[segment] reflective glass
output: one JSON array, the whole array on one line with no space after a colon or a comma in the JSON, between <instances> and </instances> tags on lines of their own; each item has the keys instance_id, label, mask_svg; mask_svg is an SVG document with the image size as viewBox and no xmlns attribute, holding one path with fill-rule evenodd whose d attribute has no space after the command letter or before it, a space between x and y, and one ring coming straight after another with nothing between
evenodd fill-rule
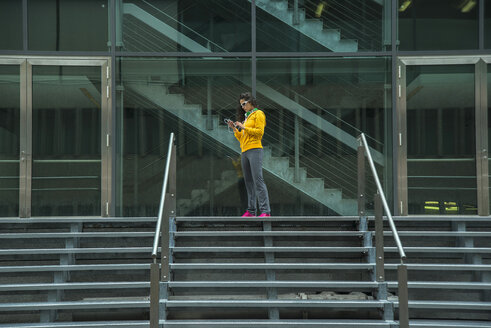
<instances>
[{"instance_id":1,"label":"reflective glass","mask_svg":"<svg viewBox=\"0 0 491 328\"><path fill-rule=\"evenodd\" d=\"M486 0L485 3L485 11L484 26L485 24L484 32L485 44L485 48L490 49L491 49L491 0Z\"/></svg>"},{"instance_id":2,"label":"reflective glass","mask_svg":"<svg viewBox=\"0 0 491 328\"><path fill-rule=\"evenodd\" d=\"M479 10L478 0L399 0L399 30L400 50L445 50L478 49L479 45L479 26L478 22Z\"/></svg>"},{"instance_id":3,"label":"reflective glass","mask_svg":"<svg viewBox=\"0 0 491 328\"><path fill-rule=\"evenodd\" d=\"M297 9L294 0L256 0L257 28L257 51L275 51L294 52L298 51L341 52L376 51L389 50L391 37L390 29L391 25L391 1L383 0L352 0L348 1L342 0L299 0Z\"/></svg>"},{"instance_id":4,"label":"reflective glass","mask_svg":"<svg viewBox=\"0 0 491 328\"><path fill-rule=\"evenodd\" d=\"M251 88L251 67L249 59L191 59L187 58L151 59L125 59L120 60L120 77L118 90L118 157L117 161L118 211L125 216L157 215L170 132L175 132L177 148L178 214L183 215L241 215L245 205L241 204L244 188L240 187L240 168L236 165L239 153L239 145L222 120L226 118L234 119L238 105L238 96Z\"/></svg>"},{"instance_id":5,"label":"reflective glass","mask_svg":"<svg viewBox=\"0 0 491 328\"><path fill-rule=\"evenodd\" d=\"M409 214L477 214L476 146L475 107L475 80L474 65L407 66L407 166Z\"/></svg>"},{"instance_id":6,"label":"reflective glass","mask_svg":"<svg viewBox=\"0 0 491 328\"><path fill-rule=\"evenodd\" d=\"M16 0L2 0L0 3L0 50L22 50L23 46L22 7L22 1Z\"/></svg>"},{"instance_id":7,"label":"reflective glass","mask_svg":"<svg viewBox=\"0 0 491 328\"><path fill-rule=\"evenodd\" d=\"M490 198L490 210L491 208L491 159L489 155L489 148L491 145L491 64L487 64L487 94L488 116L488 166Z\"/></svg>"},{"instance_id":8,"label":"reflective glass","mask_svg":"<svg viewBox=\"0 0 491 328\"><path fill-rule=\"evenodd\" d=\"M104 51L108 50L108 0L86 0L82 1L76 0L28 0L28 31L29 35L28 46L29 50L58 51Z\"/></svg>"},{"instance_id":9,"label":"reflective glass","mask_svg":"<svg viewBox=\"0 0 491 328\"><path fill-rule=\"evenodd\" d=\"M101 67L33 66L32 71L33 80L32 87L32 204L31 216L86 215L101 215Z\"/></svg>"},{"instance_id":10,"label":"reflective glass","mask_svg":"<svg viewBox=\"0 0 491 328\"><path fill-rule=\"evenodd\" d=\"M251 51L251 2L247 0L177 0L125 0L120 9L122 20L122 31L117 23L118 44L116 45L126 51L143 52L153 51L162 52L211 52Z\"/></svg>"},{"instance_id":11,"label":"reflective glass","mask_svg":"<svg viewBox=\"0 0 491 328\"><path fill-rule=\"evenodd\" d=\"M361 132L365 133L372 150L379 176L390 199L391 173L390 161L386 161L390 147L391 122L390 79L390 60L385 58L369 59L296 59L276 58L258 60L257 87L258 99L269 116L269 134L265 136L265 141L272 149L273 156L287 158L293 168L298 167L299 175L306 174L307 180L300 176L300 180L308 186L322 180L322 188L317 192L314 188L299 186L298 189L315 200L317 204L328 207L332 212L343 215L356 215L357 183L357 138ZM368 204L373 208L370 199L375 192L375 184L373 178L368 178L367 183Z\"/></svg>"},{"instance_id":12,"label":"reflective glass","mask_svg":"<svg viewBox=\"0 0 491 328\"><path fill-rule=\"evenodd\" d=\"M0 103L0 207L0 217L15 217L19 215L19 164L20 140L20 66L14 66L0 65Z\"/></svg>"}]
</instances>

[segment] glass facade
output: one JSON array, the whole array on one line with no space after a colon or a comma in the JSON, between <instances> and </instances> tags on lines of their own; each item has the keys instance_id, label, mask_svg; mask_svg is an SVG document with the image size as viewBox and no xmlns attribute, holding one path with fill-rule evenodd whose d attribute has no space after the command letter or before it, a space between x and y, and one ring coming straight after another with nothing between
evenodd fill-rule
<instances>
[{"instance_id":1,"label":"glass facade","mask_svg":"<svg viewBox=\"0 0 491 328\"><path fill-rule=\"evenodd\" d=\"M234 1L222 0L202 0L198 1L190 0L124 0L120 8L122 19L122 28L118 25L118 35L123 41L116 44L125 51L142 52L239 52L251 50L251 6L249 0L238 0Z\"/></svg>"},{"instance_id":2,"label":"glass facade","mask_svg":"<svg viewBox=\"0 0 491 328\"><path fill-rule=\"evenodd\" d=\"M485 8L484 21L484 32L485 48L487 49L491 49L491 2L490 0L486 0L484 3Z\"/></svg>"},{"instance_id":3,"label":"glass facade","mask_svg":"<svg viewBox=\"0 0 491 328\"><path fill-rule=\"evenodd\" d=\"M99 215L101 206L101 99L101 76L100 67L33 66L32 73L32 206L31 215L36 216L50 216L73 215L86 216Z\"/></svg>"},{"instance_id":4,"label":"glass facade","mask_svg":"<svg viewBox=\"0 0 491 328\"><path fill-rule=\"evenodd\" d=\"M297 9L295 5L296 1L290 0L279 1L257 0L256 5L257 20L256 29L258 51L308 52L343 52L380 51L389 49L391 36L390 30L391 22L391 1L376 1L354 0L350 1L336 0L329 1L307 0L299 0Z\"/></svg>"},{"instance_id":5,"label":"glass facade","mask_svg":"<svg viewBox=\"0 0 491 328\"><path fill-rule=\"evenodd\" d=\"M0 212L0 216L19 216L19 168L20 146L20 72L19 66L9 65L0 65L0 114L2 119L0 121Z\"/></svg>"},{"instance_id":6,"label":"glass facade","mask_svg":"<svg viewBox=\"0 0 491 328\"><path fill-rule=\"evenodd\" d=\"M32 50L55 51L106 51L108 48L108 0L87 0L83 1L73 0L28 0L28 49Z\"/></svg>"},{"instance_id":7,"label":"glass facade","mask_svg":"<svg viewBox=\"0 0 491 328\"><path fill-rule=\"evenodd\" d=\"M477 214L476 145L476 122L474 65L445 65L433 66L408 66L407 71L407 140L408 202L409 214Z\"/></svg>"},{"instance_id":8,"label":"glass facade","mask_svg":"<svg viewBox=\"0 0 491 328\"><path fill-rule=\"evenodd\" d=\"M0 50L22 50L23 44L22 5L22 1L14 0L4 0L0 2Z\"/></svg>"},{"instance_id":9,"label":"glass facade","mask_svg":"<svg viewBox=\"0 0 491 328\"><path fill-rule=\"evenodd\" d=\"M223 119L235 119L239 93L251 91L268 118L264 139L264 175L269 191L273 215L357 215L356 136L365 132L385 191L395 214L476 214L491 198L479 179L490 175L491 165L481 163L476 149L489 149L480 121L484 111L478 90L491 102L489 63L487 69L487 87L478 82L485 64L491 61L484 49L491 49L491 4L489 0L199 0L0 0L0 216L22 216L22 204L28 202L32 211L28 215L95 215L156 216L170 132L177 134L178 215L238 215L244 212L246 197L240 166L240 147ZM9 64L8 60L25 58L85 60L98 57L110 61L110 67L44 63L37 65ZM368 210L372 209L375 186L369 174L367 190ZM22 154L22 145L32 143L32 153ZM428 57L442 57L430 65L424 62ZM101 109L107 95L108 112ZM30 93L33 104L21 97ZM33 185L21 182L26 174ZM30 172L24 169L26 161L32 164Z\"/></svg>"},{"instance_id":10,"label":"glass facade","mask_svg":"<svg viewBox=\"0 0 491 328\"><path fill-rule=\"evenodd\" d=\"M448 50L479 49L479 6L477 0L454 1L450 0L401 0L399 10L399 30L400 50Z\"/></svg>"}]
</instances>

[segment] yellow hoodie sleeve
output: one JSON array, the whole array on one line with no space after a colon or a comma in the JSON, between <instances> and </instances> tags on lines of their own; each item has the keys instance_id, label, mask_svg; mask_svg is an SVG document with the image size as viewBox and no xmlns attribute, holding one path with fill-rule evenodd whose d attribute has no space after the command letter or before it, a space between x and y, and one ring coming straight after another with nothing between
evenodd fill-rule
<instances>
[{"instance_id":1,"label":"yellow hoodie sleeve","mask_svg":"<svg viewBox=\"0 0 491 328\"><path fill-rule=\"evenodd\" d=\"M240 131L240 132L236 129L234 129L234 136L238 139L239 143L241 139L243 134L243 131Z\"/></svg>"},{"instance_id":2,"label":"yellow hoodie sleeve","mask_svg":"<svg viewBox=\"0 0 491 328\"><path fill-rule=\"evenodd\" d=\"M257 111L255 119L255 124L253 127L249 126L246 125L245 129L247 133L257 138L262 138L264 131L266 123L266 121L265 114L261 111Z\"/></svg>"}]
</instances>

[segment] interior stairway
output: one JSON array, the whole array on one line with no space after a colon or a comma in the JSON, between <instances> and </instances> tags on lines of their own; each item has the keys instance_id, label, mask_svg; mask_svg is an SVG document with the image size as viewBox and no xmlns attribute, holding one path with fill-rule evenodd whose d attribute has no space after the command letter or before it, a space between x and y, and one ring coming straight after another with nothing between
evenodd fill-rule
<instances>
[{"instance_id":1,"label":"interior stairway","mask_svg":"<svg viewBox=\"0 0 491 328\"><path fill-rule=\"evenodd\" d=\"M228 148L238 153L240 152L239 143L226 125L220 123L219 117L213 114L210 119L206 115L202 115L202 110L200 105L186 104L184 96L180 94L173 94L169 92L166 86L157 84L128 83L126 87L144 97L149 101L162 108L189 124L193 128L197 129ZM341 190L326 188L323 178L315 178L307 177L307 172L305 168L300 168L298 176L295 176L295 168L290 166L290 161L288 157L273 157L271 148L265 146L263 158L263 168L270 173L335 211L342 215L351 215L357 212L356 208L357 204L356 200L347 198L343 198ZM181 201L178 205L185 213L193 208L198 201L191 199L187 201ZM197 197L201 197L199 192L196 192ZM223 181L218 184L227 184Z\"/></svg>"},{"instance_id":2,"label":"interior stairway","mask_svg":"<svg viewBox=\"0 0 491 328\"><path fill-rule=\"evenodd\" d=\"M256 6L308 37L324 47L334 52L358 52L358 44L357 40L345 39L341 39L341 32L336 29L325 29L321 19L306 19L305 8L299 8L298 17L298 22L295 22L295 13L293 9L288 7L288 0L256 0Z\"/></svg>"},{"instance_id":3,"label":"interior stairway","mask_svg":"<svg viewBox=\"0 0 491 328\"><path fill-rule=\"evenodd\" d=\"M227 127L221 123L217 115L210 117L203 115L201 106L197 104L187 104L184 95L170 92L168 86L164 85L134 82L129 82L125 84L126 90L130 90L143 97L148 101L164 109L233 151L239 152L238 141L227 131ZM291 167L289 157L274 157L271 148L265 146L264 161L264 169L340 215L356 215L356 201L343 193L340 189L327 185L322 177L316 177L308 173L306 169L301 167L297 172ZM335 138L339 143L352 149L355 155L358 144L355 137L264 83L256 80L256 89L261 94L302 119L302 124L305 122ZM124 15L136 20L192 52L210 52L211 50L183 34L141 7L131 3L125 3L122 8ZM186 215L206 201L206 193L204 189L197 189L192 192L190 199L180 200L179 207L181 215ZM286 0L262 0L257 2L258 7L267 10L271 6L277 9L269 11L272 15L286 15L290 17L291 13ZM213 182L216 186L216 190L222 190L236 182L232 175L227 175ZM384 166L385 162L384 157L380 152L372 149L374 161L379 165ZM350 40L337 40L338 45L345 43ZM250 82L242 81L246 86L251 87ZM303 22L307 24L304 18Z\"/></svg>"}]
</instances>

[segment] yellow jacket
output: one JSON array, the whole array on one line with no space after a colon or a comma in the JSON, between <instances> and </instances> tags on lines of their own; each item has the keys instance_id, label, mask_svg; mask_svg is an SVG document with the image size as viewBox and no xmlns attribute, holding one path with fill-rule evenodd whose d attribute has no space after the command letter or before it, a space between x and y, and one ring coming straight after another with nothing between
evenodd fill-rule
<instances>
[{"instance_id":1,"label":"yellow jacket","mask_svg":"<svg viewBox=\"0 0 491 328\"><path fill-rule=\"evenodd\" d=\"M264 133L264 129L266 125L266 118L264 113L260 110L256 110L248 116L244 124L245 128L240 132L235 129L234 136L238 139L240 143L241 151L244 152L251 149L258 148L263 148L262 145L261 140Z\"/></svg>"}]
</instances>

